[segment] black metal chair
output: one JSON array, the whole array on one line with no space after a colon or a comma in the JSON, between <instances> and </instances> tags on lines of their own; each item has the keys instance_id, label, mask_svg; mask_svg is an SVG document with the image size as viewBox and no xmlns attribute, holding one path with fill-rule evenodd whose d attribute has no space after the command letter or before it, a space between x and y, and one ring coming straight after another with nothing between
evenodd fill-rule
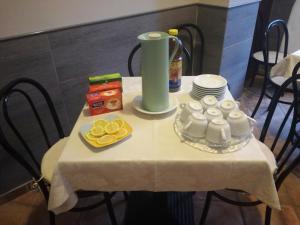
<instances>
[{"instance_id":1,"label":"black metal chair","mask_svg":"<svg viewBox=\"0 0 300 225\"><path fill-rule=\"evenodd\" d=\"M275 157L278 167L274 174L274 182L278 191L282 184L285 179L292 171L296 166L300 164L300 151L297 152L300 143L300 139L297 133L296 127L300 120L299 110L300 96L298 88L297 83L300 79L300 74L296 74L300 66L299 62L294 69L292 77L285 81L281 87L277 91L272 100L270 105L268 114L265 121L260 137L260 141L264 142L265 139L269 130L270 124L272 123L274 114L278 105L278 100L281 96L286 90L289 86L293 86L293 102L290 106L286 114L281 123L274 139L271 146L271 150L273 153L280 137L285 126L290 125L287 134L286 140L278 154ZM214 196L223 201L232 205L241 206L247 207L254 206L261 204L262 202L258 200L254 201L237 201L224 196L219 193L214 191L207 192L207 194L204 207L199 224L204 225L207 217L212 198ZM267 206L266 208L265 225L270 225L271 219L271 215L272 209ZM237 190L229 190L227 191L241 192L245 194L245 192ZM263 145L263 143L259 144ZM287 147L292 146L289 148Z\"/></svg>"},{"instance_id":2,"label":"black metal chair","mask_svg":"<svg viewBox=\"0 0 300 225\"><path fill-rule=\"evenodd\" d=\"M203 66L204 46L204 37L203 33L200 28L196 25L194 24L189 23L185 24L181 24L173 27L179 30L179 37L183 44L183 54L185 55L186 61L185 66L186 64L185 75L192 75L193 71L193 64L195 57L196 41L197 37L197 35L200 42L198 59L199 63L198 74L202 74L203 70ZM132 63L135 53L140 49L141 45L137 44L132 50L129 55L128 60L128 71L130 76L133 77L134 73L132 67ZM180 36L185 33L189 34L188 35L188 43L184 43L183 38L180 38Z\"/></svg>"},{"instance_id":3,"label":"black metal chair","mask_svg":"<svg viewBox=\"0 0 300 225\"><path fill-rule=\"evenodd\" d=\"M265 63L265 54L267 54L268 58L268 64L269 68L275 65L279 61L286 57L288 48L289 34L286 23L284 20L280 19L276 19L276 20L271 21L267 26L265 31L263 43L263 49L254 53L251 58L251 61L255 69L254 69L252 77L250 81L249 86L252 86L256 77L259 65L264 65ZM280 51L281 43L284 38L284 47L283 52ZM271 47L270 45L273 44L273 46L275 41L277 45ZM276 28L276 34L273 34L273 32ZM265 75L267 71L264 71Z\"/></svg>"},{"instance_id":4,"label":"black metal chair","mask_svg":"<svg viewBox=\"0 0 300 225\"><path fill-rule=\"evenodd\" d=\"M3 126L0 126L0 144L6 152L16 160L33 178L34 186L39 188L43 194L46 201L48 203L49 195L49 189L54 168L57 164L57 161L66 143L67 139L65 135L54 105L48 93L44 87L36 81L28 78L19 78L9 83L0 90L0 104L2 104L2 110L3 114L1 118L13 133L13 135L7 135L7 130L4 130ZM11 97L22 96L22 99L26 101L30 107L41 131L43 139L49 148L43 158L40 164L31 147L26 141L25 136L16 125L11 116L8 109L11 104L9 104ZM42 117L33 101L32 94L24 89L24 85L29 86L33 89L37 90L41 95L49 110L52 120L57 132L59 140L54 144L51 143L45 124L42 121ZM117 225L117 221L115 217L111 201L111 199L114 193L102 192L77 192L79 198L84 198L99 195L99 200L98 202L82 207L74 208L70 211L81 211L95 208L101 205L105 204L109 214L112 225ZM55 225L55 214L49 211L50 225ZM21 145L21 147L16 147L12 139L17 140ZM26 118L24 118L24 123L26 123ZM100 197L100 195L104 195L104 198Z\"/></svg>"},{"instance_id":5,"label":"black metal chair","mask_svg":"<svg viewBox=\"0 0 300 225\"><path fill-rule=\"evenodd\" d=\"M189 23L185 23L187 24L181 24L174 27L177 28L179 32L179 37L182 33L186 33L188 34L189 44L190 53L191 57L192 67L191 71L193 74L193 65L195 57L196 42L195 40L198 36L199 42L200 40L199 49L199 53L198 57L199 67L197 72L200 74L204 73L203 72L203 65L204 49L204 45L205 45L203 32L201 30L197 25ZM195 38L194 36L193 34L195 34ZM180 39L183 40L183 39L184 38Z\"/></svg>"},{"instance_id":6,"label":"black metal chair","mask_svg":"<svg viewBox=\"0 0 300 225\"><path fill-rule=\"evenodd\" d=\"M132 64L135 53L141 48L141 44L137 44L132 50L129 55L128 60L128 70L130 77L134 77L135 75L132 68ZM187 60L186 73L186 74L190 74L192 64L191 57L190 53L188 51L184 45L183 47L183 52L185 55Z\"/></svg>"},{"instance_id":7,"label":"black metal chair","mask_svg":"<svg viewBox=\"0 0 300 225\"><path fill-rule=\"evenodd\" d=\"M263 52L264 74L264 79L259 99L251 116L254 117L261 103L264 96L268 97L268 98L272 99L272 94L268 93L268 89L277 89L285 82L286 78L282 76L278 76L270 77L270 68L274 65L281 59L287 56L288 42L288 30L286 24L284 20L275 20L269 24L265 33L265 48ZM271 51L270 49L271 33L276 28L276 51ZM285 37L284 48L284 52L282 53L279 52L280 46L281 41L283 37ZM280 103L287 104L291 104L291 102L285 100L279 99Z\"/></svg>"}]
</instances>

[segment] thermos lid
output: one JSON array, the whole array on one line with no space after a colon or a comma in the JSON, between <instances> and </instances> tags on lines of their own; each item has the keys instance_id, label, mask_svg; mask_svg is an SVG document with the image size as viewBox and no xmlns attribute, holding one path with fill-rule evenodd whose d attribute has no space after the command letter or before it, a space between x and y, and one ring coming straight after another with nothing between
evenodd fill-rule
<instances>
[{"instance_id":1,"label":"thermos lid","mask_svg":"<svg viewBox=\"0 0 300 225\"><path fill-rule=\"evenodd\" d=\"M151 39L160 39L161 38L161 34L159 33L152 32L148 34L148 37Z\"/></svg>"}]
</instances>

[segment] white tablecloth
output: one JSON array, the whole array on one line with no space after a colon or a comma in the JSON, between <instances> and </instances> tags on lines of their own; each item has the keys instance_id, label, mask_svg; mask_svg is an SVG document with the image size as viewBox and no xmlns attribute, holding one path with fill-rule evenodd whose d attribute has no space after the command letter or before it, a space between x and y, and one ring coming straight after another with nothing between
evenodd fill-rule
<instances>
[{"instance_id":1,"label":"white tablecloth","mask_svg":"<svg viewBox=\"0 0 300 225\"><path fill-rule=\"evenodd\" d=\"M294 68L296 64L300 62L300 50L297 51L289 55L280 61L275 65L272 68L270 74L271 77L283 76L285 79L285 80L292 76L292 73ZM300 71L298 71L299 72L300 74Z\"/></svg>"},{"instance_id":2,"label":"white tablecloth","mask_svg":"<svg viewBox=\"0 0 300 225\"><path fill-rule=\"evenodd\" d=\"M76 190L119 191L200 191L217 190L227 188L241 189L255 195L260 199L272 207L280 208L279 201L272 175L276 166L272 153L254 138L242 149L234 153L220 154L206 153L180 142L173 129L173 124L176 113L156 117L137 113L132 107L131 102L137 91L141 90L141 78L123 78L124 92L124 110L113 113L122 117L133 126L133 134L128 140L106 149L92 149L83 142L79 136L79 129L82 125L105 115L90 117L81 114L71 134L64 150L59 160L57 168L52 178L49 203L48 208L56 213L60 213L71 209L77 202ZM176 93L180 102L188 101L190 97L185 91L190 90L193 77L183 77L183 91ZM231 98L231 94L227 91L226 98Z\"/></svg>"}]
</instances>

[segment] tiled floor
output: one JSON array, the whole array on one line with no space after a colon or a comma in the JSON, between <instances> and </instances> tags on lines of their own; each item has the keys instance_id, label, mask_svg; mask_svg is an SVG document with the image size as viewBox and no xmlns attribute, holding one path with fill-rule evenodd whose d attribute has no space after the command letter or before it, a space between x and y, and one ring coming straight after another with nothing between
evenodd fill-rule
<instances>
[{"instance_id":1,"label":"tiled floor","mask_svg":"<svg viewBox=\"0 0 300 225\"><path fill-rule=\"evenodd\" d=\"M46 206L41 194L37 192L29 192L11 201L0 206L0 225L48 225L48 220ZM229 205L214 199L207 221L207 225L263 225L264 206L243 208ZM300 170L298 167L294 173L289 176L280 190L279 195L282 207L282 211L274 211L272 217L272 225L300 225ZM105 206L90 211L79 213L67 213L57 216L57 225L110 225ZM244 94L240 100L242 108L250 115L256 103L258 96L258 87L245 88ZM120 225L123 218L126 201L125 202L122 194L117 194L113 200L114 207ZM197 225L202 210L205 193L198 193L194 196L195 212L195 220ZM256 116L257 121L260 128L264 120L265 111L268 101L264 101L263 105ZM277 114L278 119L282 118L286 109L283 106ZM259 129L257 129L255 134L259 134ZM255 83L259 87L259 80ZM244 198L237 196L232 196L235 198Z\"/></svg>"}]
</instances>

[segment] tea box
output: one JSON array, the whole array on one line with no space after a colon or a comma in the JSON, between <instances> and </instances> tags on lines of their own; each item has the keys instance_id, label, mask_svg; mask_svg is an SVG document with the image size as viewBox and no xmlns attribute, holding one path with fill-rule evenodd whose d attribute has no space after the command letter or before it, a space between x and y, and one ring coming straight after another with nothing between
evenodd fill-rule
<instances>
[{"instance_id":1,"label":"tea box","mask_svg":"<svg viewBox=\"0 0 300 225\"><path fill-rule=\"evenodd\" d=\"M93 92L86 95L87 105L88 103L90 115L94 115L101 114L114 111L120 110L123 108L122 105L122 93L120 89L112 89L110 90Z\"/></svg>"}]
</instances>

